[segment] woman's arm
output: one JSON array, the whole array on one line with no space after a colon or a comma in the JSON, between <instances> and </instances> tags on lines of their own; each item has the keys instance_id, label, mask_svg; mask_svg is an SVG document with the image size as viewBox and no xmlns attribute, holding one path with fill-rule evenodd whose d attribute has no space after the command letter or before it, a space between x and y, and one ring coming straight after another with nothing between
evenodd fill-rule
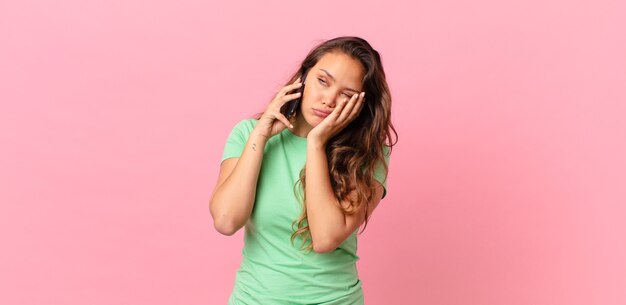
<instances>
[{"instance_id":1,"label":"woman's arm","mask_svg":"<svg viewBox=\"0 0 626 305\"><path fill-rule=\"evenodd\" d=\"M242 153L239 158L230 158L223 161L220 170L217 183L210 201L210 209L216 230L225 235L232 235L245 225L251 215L255 200L257 182L263 157L264 149L268 139L284 130L288 126L293 127L291 122L280 112L281 107L286 103L301 96L300 92L292 93L288 92L303 86L298 77L294 83L283 87L276 95L255 125L248 138Z\"/></svg>"},{"instance_id":2,"label":"woman's arm","mask_svg":"<svg viewBox=\"0 0 626 305\"><path fill-rule=\"evenodd\" d=\"M341 130L358 115L363 106L365 92L353 95L351 99L340 102L331 114L310 131L307 137L306 184L306 199L305 206L307 213L307 219L311 235L314 251L320 253L332 251L350 236L365 220L365 209L351 215L345 215L340 205L345 208L350 203L346 201L338 202L334 195L330 181L330 176L325 149L326 144L330 138ZM368 203L367 215L371 215L382 198L384 189L381 184L377 183L372 201ZM347 196L355 199L352 193Z\"/></svg>"},{"instance_id":3,"label":"woman's arm","mask_svg":"<svg viewBox=\"0 0 626 305\"><path fill-rule=\"evenodd\" d=\"M216 230L222 234L230 236L232 235L245 225L251 214L254 204L258 177L263 157L263 153L267 138L259 134L255 128L250 135L247 141L241 156L238 158L230 158L223 161L221 166L217 183L210 201L210 209Z\"/></svg>"},{"instance_id":4,"label":"woman's arm","mask_svg":"<svg viewBox=\"0 0 626 305\"><path fill-rule=\"evenodd\" d=\"M335 249L353 233L365 220L365 211L363 210L351 215L345 215L342 209L338 206L338 202L332 189L325 150L325 145L315 141L307 141L306 176L306 197L305 206L307 213L307 219L311 235L314 252L323 253L331 251ZM383 186L377 182L376 190L371 202L368 203L368 215L371 215L381 199L384 191ZM347 201L339 203L343 206L348 205Z\"/></svg>"}]
</instances>

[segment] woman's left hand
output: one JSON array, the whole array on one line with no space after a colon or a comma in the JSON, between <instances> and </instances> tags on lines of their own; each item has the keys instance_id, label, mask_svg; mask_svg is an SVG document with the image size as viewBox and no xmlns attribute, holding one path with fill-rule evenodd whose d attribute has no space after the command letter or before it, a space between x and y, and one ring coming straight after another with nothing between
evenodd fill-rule
<instances>
[{"instance_id":1,"label":"woman's left hand","mask_svg":"<svg viewBox=\"0 0 626 305\"><path fill-rule=\"evenodd\" d=\"M354 94L350 100L344 99L333 111L308 133L307 140L325 145L327 141L348 125L353 120L358 116L363 106L365 92L361 92L360 94Z\"/></svg>"}]
</instances>

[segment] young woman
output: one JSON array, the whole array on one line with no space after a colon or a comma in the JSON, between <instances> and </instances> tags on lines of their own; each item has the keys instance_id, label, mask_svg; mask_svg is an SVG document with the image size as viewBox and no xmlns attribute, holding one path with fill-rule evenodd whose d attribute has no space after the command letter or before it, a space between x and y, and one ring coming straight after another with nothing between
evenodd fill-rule
<instances>
[{"instance_id":1,"label":"young woman","mask_svg":"<svg viewBox=\"0 0 626 305\"><path fill-rule=\"evenodd\" d=\"M243 258L228 304L363 304L363 294L356 267L357 233L359 226L365 227L374 210L386 193L386 176L391 148L395 143L391 138L392 133L398 138L390 119L391 98L379 54L363 39L356 37L339 37L321 43L310 52L287 84L277 94L260 116L239 122L232 130L226 142L218 180L210 202L210 208L216 230L225 235L231 235L245 226Z\"/></svg>"}]
</instances>

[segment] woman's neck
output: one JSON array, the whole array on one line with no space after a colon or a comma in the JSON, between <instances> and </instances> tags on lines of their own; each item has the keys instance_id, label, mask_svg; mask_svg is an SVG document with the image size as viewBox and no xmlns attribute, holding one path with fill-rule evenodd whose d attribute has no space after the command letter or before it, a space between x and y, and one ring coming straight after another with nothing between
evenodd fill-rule
<instances>
[{"instance_id":1,"label":"woman's neck","mask_svg":"<svg viewBox=\"0 0 626 305\"><path fill-rule=\"evenodd\" d=\"M312 128L309 124L303 117L300 113L297 113L295 122L293 124L294 128L291 130L294 135L304 138L306 138L308 134Z\"/></svg>"}]
</instances>

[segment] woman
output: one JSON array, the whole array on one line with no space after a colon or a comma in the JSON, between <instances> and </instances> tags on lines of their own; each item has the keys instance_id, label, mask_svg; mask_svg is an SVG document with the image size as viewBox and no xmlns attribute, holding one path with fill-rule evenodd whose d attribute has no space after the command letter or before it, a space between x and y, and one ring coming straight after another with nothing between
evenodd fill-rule
<instances>
[{"instance_id":1,"label":"woman","mask_svg":"<svg viewBox=\"0 0 626 305\"><path fill-rule=\"evenodd\" d=\"M287 84L277 94L260 116L239 122L232 130L226 142L217 184L211 199L210 208L216 230L225 235L231 235L245 226L243 258L228 304L363 304L363 295L356 267L357 230L362 225L366 225L375 208L386 193L386 172L392 144L391 134L397 135L390 120L391 98L379 54L364 40L357 37L339 37L322 43L310 52Z\"/></svg>"}]
</instances>

